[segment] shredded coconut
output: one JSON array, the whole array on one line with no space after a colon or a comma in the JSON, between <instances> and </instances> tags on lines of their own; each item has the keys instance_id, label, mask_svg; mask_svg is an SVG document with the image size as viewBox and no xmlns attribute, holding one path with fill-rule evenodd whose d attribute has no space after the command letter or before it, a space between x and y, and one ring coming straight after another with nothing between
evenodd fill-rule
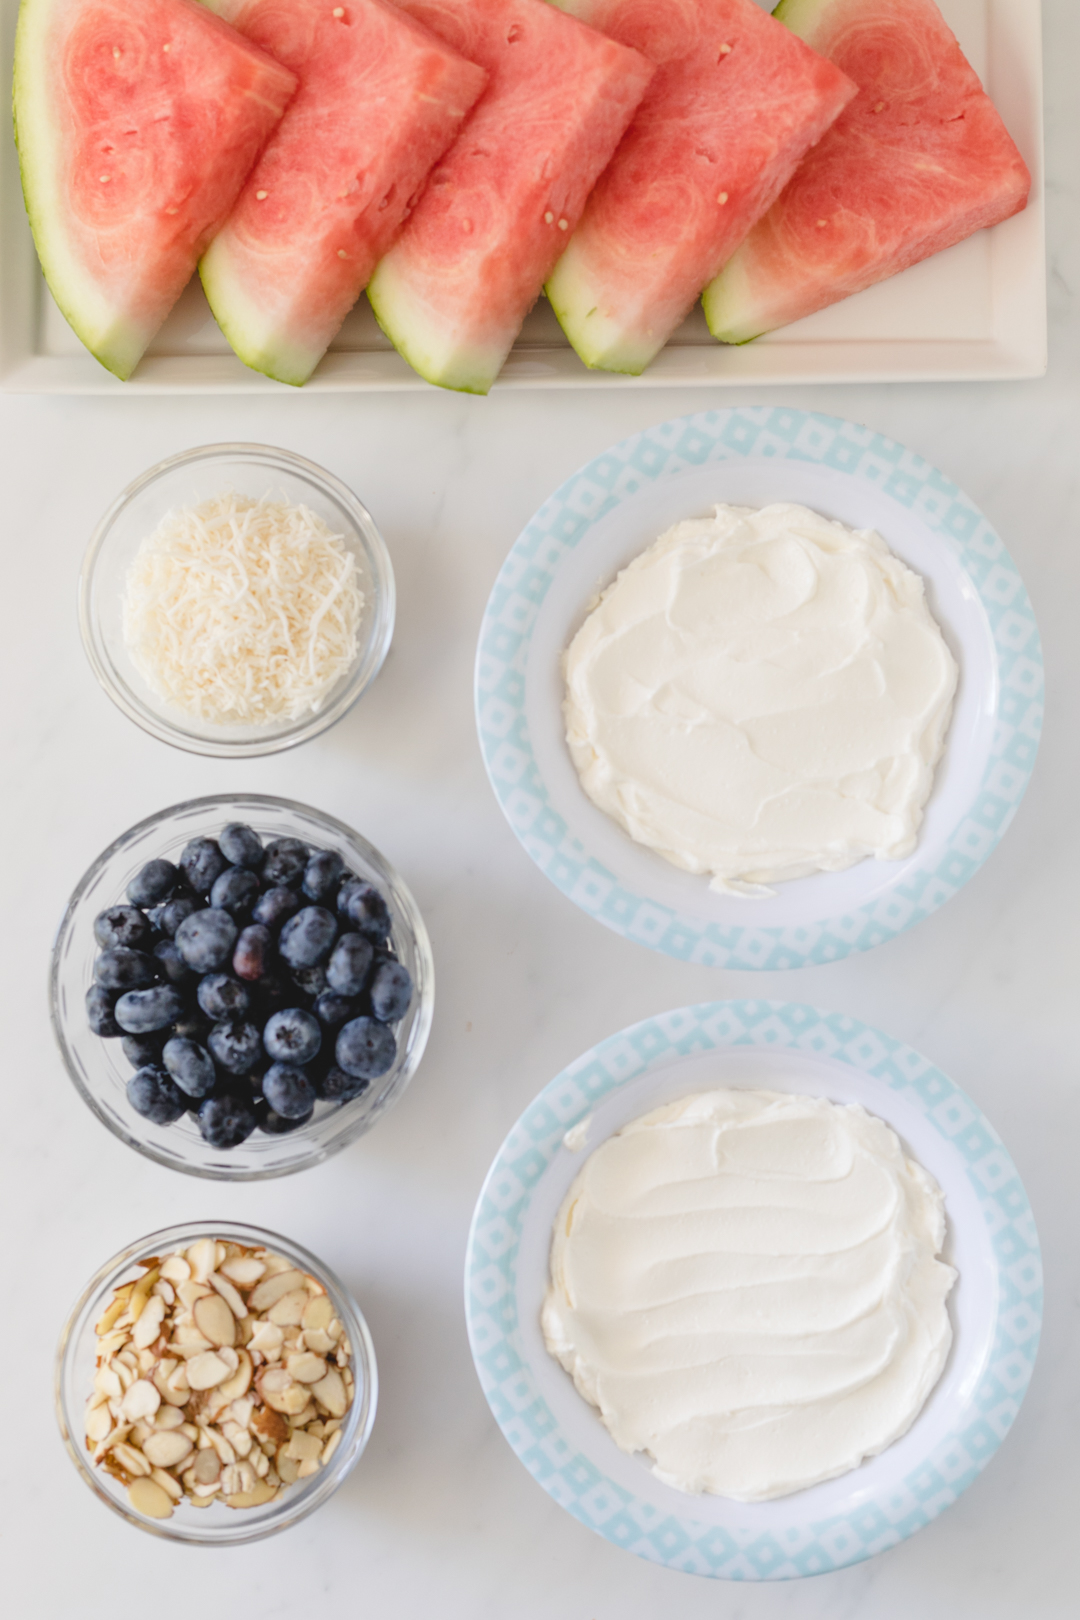
<instances>
[{"instance_id":1,"label":"shredded coconut","mask_svg":"<svg viewBox=\"0 0 1080 1620\"><path fill-rule=\"evenodd\" d=\"M141 545L128 572L123 605L123 634L133 665L157 697L208 723L259 724L296 719L319 710L328 692L355 662L363 603L355 559L342 540L310 509L268 495L259 500L229 492L194 506L171 511Z\"/></svg>"}]
</instances>

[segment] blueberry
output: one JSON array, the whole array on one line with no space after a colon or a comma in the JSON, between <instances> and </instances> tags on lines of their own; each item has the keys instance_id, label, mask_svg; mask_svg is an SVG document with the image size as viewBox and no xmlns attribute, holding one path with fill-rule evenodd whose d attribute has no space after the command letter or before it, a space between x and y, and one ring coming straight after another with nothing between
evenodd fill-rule
<instances>
[{"instance_id":1,"label":"blueberry","mask_svg":"<svg viewBox=\"0 0 1080 1620\"><path fill-rule=\"evenodd\" d=\"M114 1006L116 998L114 993L110 992L99 984L93 984L86 994L86 1009L89 1026L93 1033L103 1038L113 1038L121 1035L122 1031L115 1017Z\"/></svg>"},{"instance_id":2,"label":"blueberry","mask_svg":"<svg viewBox=\"0 0 1080 1620\"><path fill-rule=\"evenodd\" d=\"M117 992L146 988L155 982L157 975L153 959L142 952L118 946L102 952L94 964L94 979L105 988Z\"/></svg>"},{"instance_id":3,"label":"blueberry","mask_svg":"<svg viewBox=\"0 0 1080 1620\"><path fill-rule=\"evenodd\" d=\"M252 916L255 923L274 929L280 928L299 908L301 903L299 896L292 890L282 885L267 890L262 894L253 909Z\"/></svg>"},{"instance_id":4,"label":"blueberry","mask_svg":"<svg viewBox=\"0 0 1080 1620\"><path fill-rule=\"evenodd\" d=\"M237 940L232 960L233 972L241 979L252 982L262 979L273 956L273 939L268 928L258 923L244 927Z\"/></svg>"},{"instance_id":5,"label":"blueberry","mask_svg":"<svg viewBox=\"0 0 1080 1620\"><path fill-rule=\"evenodd\" d=\"M159 985L151 988L131 991L121 996L115 1005L115 1019L123 1032L140 1035L167 1028L179 1018L184 1009L183 996L171 985Z\"/></svg>"},{"instance_id":6,"label":"blueberry","mask_svg":"<svg viewBox=\"0 0 1080 1620\"><path fill-rule=\"evenodd\" d=\"M185 1110L186 1104L173 1080L165 1069L155 1066L146 1066L138 1070L128 1082L126 1088L128 1100L134 1110L152 1123L159 1125L169 1125L181 1117Z\"/></svg>"},{"instance_id":7,"label":"blueberry","mask_svg":"<svg viewBox=\"0 0 1080 1620\"><path fill-rule=\"evenodd\" d=\"M341 936L335 945L327 967L327 982L332 989L346 996L358 996L363 989L371 969L374 958L374 948L370 940L359 933L348 933Z\"/></svg>"},{"instance_id":8,"label":"blueberry","mask_svg":"<svg viewBox=\"0 0 1080 1620\"><path fill-rule=\"evenodd\" d=\"M256 1125L256 1114L253 1104L244 1097L227 1094L205 1099L196 1116L201 1134L208 1145L218 1149L229 1149L238 1145L250 1136Z\"/></svg>"},{"instance_id":9,"label":"blueberry","mask_svg":"<svg viewBox=\"0 0 1080 1620\"><path fill-rule=\"evenodd\" d=\"M315 1082L317 1097L330 1102L346 1103L363 1094L370 1087L370 1079L349 1075L339 1066L333 1065Z\"/></svg>"},{"instance_id":10,"label":"blueberry","mask_svg":"<svg viewBox=\"0 0 1080 1620\"><path fill-rule=\"evenodd\" d=\"M252 1007L252 1015L264 1024L274 1013L287 1006L295 1005L295 992L289 988L279 979L271 974L251 985Z\"/></svg>"},{"instance_id":11,"label":"blueberry","mask_svg":"<svg viewBox=\"0 0 1080 1620\"><path fill-rule=\"evenodd\" d=\"M316 998L312 1010L321 1024L328 1029L335 1028L349 1019L356 1010L355 999L328 988Z\"/></svg>"},{"instance_id":12,"label":"blueberry","mask_svg":"<svg viewBox=\"0 0 1080 1620\"><path fill-rule=\"evenodd\" d=\"M307 906L286 923L282 930L279 943L280 954L289 966L295 969L312 967L324 961L331 951L337 931L337 923L331 912L319 906Z\"/></svg>"},{"instance_id":13,"label":"blueberry","mask_svg":"<svg viewBox=\"0 0 1080 1620\"><path fill-rule=\"evenodd\" d=\"M198 1005L213 1022L241 1017L249 1010L250 996L245 986L223 972L205 975L199 982L197 992Z\"/></svg>"},{"instance_id":14,"label":"blueberry","mask_svg":"<svg viewBox=\"0 0 1080 1620\"><path fill-rule=\"evenodd\" d=\"M127 886L127 896L133 905L145 908L154 906L168 898L178 883L177 867L165 859L155 859L148 862L136 873Z\"/></svg>"},{"instance_id":15,"label":"blueberry","mask_svg":"<svg viewBox=\"0 0 1080 1620\"><path fill-rule=\"evenodd\" d=\"M354 930L362 934L376 944L388 936L391 926L391 919L387 903L377 889L370 884L353 877L344 882L338 892L337 909L348 921Z\"/></svg>"},{"instance_id":16,"label":"blueberry","mask_svg":"<svg viewBox=\"0 0 1080 1620\"><path fill-rule=\"evenodd\" d=\"M102 911L95 919L93 926L94 937L98 945L104 949L119 947L137 949L150 941L151 927L144 913L135 906L119 904Z\"/></svg>"},{"instance_id":17,"label":"blueberry","mask_svg":"<svg viewBox=\"0 0 1080 1620\"><path fill-rule=\"evenodd\" d=\"M320 903L329 902L339 884L345 869L342 859L334 852L320 850L311 856L305 869L302 886L303 893L310 900Z\"/></svg>"},{"instance_id":18,"label":"blueberry","mask_svg":"<svg viewBox=\"0 0 1080 1620\"><path fill-rule=\"evenodd\" d=\"M411 978L406 968L396 960L385 959L377 966L370 985L368 995L372 1013L376 1018L385 1023L395 1023L404 1017L412 1000L413 986Z\"/></svg>"},{"instance_id":19,"label":"blueberry","mask_svg":"<svg viewBox=\"0 0 1080 1620\"><path fill-rule=\"evenodd\" d=\"M314 1086L302 1069L286 1062L276 1062L262 1078L262 1093L272 1110L286 1119L300 1119L310 1115L313 1110L316 1098Z\"/></svg>"},{"instance_id":20,"label":"blueberry","mask_svg":"<svg viewBox=\"0 0 1080 1620\"><path fill-rule=\"evenodd\" d=\"M212 1028L207 1038L207 1044L214 1058L220 1066L233 1074L243 1075L250 1071L262 1053L262 1044L259 1030L252 1023L239 1019L218 1021Z\"/></svg>"},{"instance_id":21,"label":"blueberry","mask_svg":"<svg viewBox=\"0 0 1080 1620\"><path fill-rule=\"evenodd\" d=\"M176 939L176 928L180 927L180 923L193 912L199 909L199 902L192 899L186 894L181 894L180 898L173 901L167 901L154 912L154 926L172 940Z\"/></svg>"},{"instance_id":22,"label":"blueberry","mask_svg":"<svg viewBox=\"0 0 1080 1620\"><path fill-rule=\"evenodd\" d=\"M121 1044L124 1055L133 1068L138 1069L148 1066L160 1066L162 1045L160 1037L153 1035L146 1036L124 1035Z\"/></svg>"},{"instance_id":23,"label":"blueberry","mask_svg":"<svg viewBox=\"0 0 1080 1620\"><path fill-rule=\"evenodd\" d=\"M187 1097L204 1098L213 1090L216 1082L216 1073L213 1061L208 1051L196 1042L186 1038L174 1037L165 1043L160 1059L176 1085Z\"/></svg>"},{"instance_id":24,"label":"blueberry","mask_svg":"<svg viewBox=\"0 0 1080 1620\"><path fill-rule=\"evenodd\" d=\"M260 883L256 874L240 866L230 866L216 880L210 892L210 906L226 910L237 920L243 920L250 912L260 892Z\"/></svg>"},{"instance_id":25,"label":"blueberry","mask_svg":"<svg viewBox=\"0 0 1080 1620\"><path fill-rule=\"evenodd\" d=\"M210 908L195 912L184 920L176 931L175 942L182 957L189 967L201 974L223 968L230 958L239 931L233 918L224 910Z\"/></svg>"},{"instance_id":26,"label":"blueberry","mask_svg":"<svg viewBox=\"0 0 1080 1620\"><path fill-rule=\"evenodd\" d=\"M289 978L297 991L303 996L314 999L328 988L325 968L320 965L315 967L298 969L289 974Z\"/></svg>"},{"instance_id":27,"label":"blueberry","mask_svg":"<svg viewBox=\"0 0 1080 1620\"><path fill-rule=\"evenodd\" d=\"M384 1074L392 1066L396 1056L396 1041L392 1030L374 1018L362 1016L344 1025L337 1038L335 1049L337 1064L349 1074L357 1078L372 1079Z\"/></svg>"},{"instance_id":28,"label":"blueberry","mask_svg":"<svg viewBox=\"0 0 1080 1620\"><path fill-rule=\"evenodd\" d=\"M268 1107L260 1117L257 1128L264 1133L273 1135L285 1134L300 1128L311 1119L313 1110L298 1118L285 1118Z\"/></svg>"},{"instance_id":29,"label":"blueberry","mask_svg":"<svg viewBox=\"0 0 1080 1620\"><path fill-rule=\"evenodd\" d=\"M264 859L264 851L261 839L247 823L230 823L222 830L218 840L219 847L229 862L235 865L257 870L262 864Z\"/></svg>"},{"instance_id":30,"label":"blueberry","mask_svg":"<svg viewBox=\"0 0 1080 1620\"><path fill-rule=\"evenodd\" d=\"M267 846L265 862L262 871L263 882L268 887L279 885L298 886L310 858L310 851L304 843L294 838L287 837L275 840Z\"/></svg>"},{"instance_id":31,"label":"blueberry","mask_svg":"<svg viewBox=\"0 0 1080 1620\"><path fill-rule=\"evenodd\" d=\"M159 941L153 948L153 956L158 964L161 975L171 983L178 986L187 983L193 979L194 975L181 956L174 940L166 938Z\"/></svg>"},{"instance_id":32,"label":"blueberry","mask_svg":"<svg viewBox=\"0 0 1080 1620\"><path fill-rule=\"evenodd\" d=\"M275 1013L268 1021L263 1032L263 1044L267 1053L275 1063L303 1065L313 1059L320 1049L322 1038L319 1022L311 1013L300 1009L290 1008Z\"/></svg>"},{"instance_id":33,"label":"blueberry","mask_svg":"<svg viewBox=\"0 0 1080 1620\"><path fill-rule=\"evenodd\" d=\"M181 854L179 864L181 872L189 887L195 893L202 896L208 895L216 880L229 864L216 841L205 837L196 837L187 844Z\"/></svg>"},{"instance_id":34,"label":"blueberry","mask_svg":"<svg viewBox=\"0 0 1080 1620\"><path fill-rule=\"evenodd\" d=\"M212 1026L212 1022L204 1016L199 1008L196 1006L183 1011L173 1025L173 1033L178 1037L192 1040L205 1045Z\"/></svg>"}]
</instances>

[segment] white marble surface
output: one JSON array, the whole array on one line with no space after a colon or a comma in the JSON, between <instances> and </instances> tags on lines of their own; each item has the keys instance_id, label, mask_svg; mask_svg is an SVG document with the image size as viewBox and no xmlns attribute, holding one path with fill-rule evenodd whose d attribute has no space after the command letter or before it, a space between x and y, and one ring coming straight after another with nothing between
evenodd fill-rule
<instances>
[{"instance_id":1,"label":"white marble surface","mask_svg":"<svg viewBox=\"0 0 1080 1620\"><path fill-rule=\"evenodd\" d=\"M686 966L616 938L559 897L521 851L489 793L474 736L470 688L475 636L492 577L520 527L555 482L623 433L698 406L768 399L697 392L496 395L486 402L434 395L149 401L0 398L4 574L0 985L6 1101L3 1124L4 1378L4 1594L18 1620L358 1613L376 1620L643 1620L647 1617L866 1620L1052 1620L1075 1613L1075 1520L1080 1478L1080 1267L1077 1241L1078 771L1080 403L1075 73L1080 25L1067 0L1047 5L1052 330L1050 375L1030 384L789 390L788 399L870 423L934 460L984 507L1022 568L1040 621L1048 674L1048 728L1033 785L1006 840L967 890L919 928L866 956L805 972L749 976ZM1030 1192L1042 1236L1048 1290L1043 1345L1029 1397L1000 1454L958 1504L914 1539L860 1567L782 1586L730 1587L652 1567L596 1538L555 1506L519 1465L490 1418L469 1360L459 1286L468 1220L485 1167L518 1111L569 1058L633 1019L692 1000L761 992L849 1011L921 1048L976 1097L1006 1140ZM430 1051L404 1100L370 1136L319 1170L263 1187L208 1187L146 1163L114 1141L76 1099L50 1040L43 989L50 937L69 889L102 845L138 818L181 797L233 787L290 793L351 821L388 854L412 884L433 935L439 981ZM278 1539L221 1554L160 1545L110 1517L92 1498L61 1449L51 1409L51 1346L71 1300L93 1268L130 1237L176 1219L218 1213L286 1230L340 1269L367 1313L380 1357L383 1400L371 1445L344 1489L316 1516ZM73 584L89 528L120 487L153 460L189 445L232 437L282 444L325 464L357 489L385 530L398 574L401 610L394 648L380 681L336 731L297 753L244 766L188 758L144 738L95 687L77 641Z\"/></svg>"}]
</instances>

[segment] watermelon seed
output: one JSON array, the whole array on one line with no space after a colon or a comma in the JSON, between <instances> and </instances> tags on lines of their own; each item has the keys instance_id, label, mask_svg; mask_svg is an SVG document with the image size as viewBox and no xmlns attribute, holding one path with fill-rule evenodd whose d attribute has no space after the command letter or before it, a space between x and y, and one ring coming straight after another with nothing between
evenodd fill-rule
<instances>
[{"instance_id":1,"label":"watermelon seed","mask_svg":"<svg viewBox=\"0 0 1080 1620\"><path fill-rule=\"evenodd\" d=\"M720 45L720 57L731 53L732 48L730 44L725 44Z\"/></svg>"},{"instance_id":2,"label":"watermelon seed","mask_svg":"<svg viewBox=\"0 0 1080 1620\"><path fill-rule=\"evenodd\" d=\"M720 205L725 205L728 200L728 192L720 192L717 200Z\"/></svg>"},{"instance_id":3,"label":"watermelon seed","mask_svg":"<svg viewBox=\"0 0 1080 1620\"><path fill-rule=\"evenodd\" d=\"M119 48L114 47L112 52L114 59L119 59L121 55L121 52Z\"/></svg>"},{"instance_id":4,"label":"watermelon seed","mask_svg":"<svg viewBox=\"0 0 1080 1620\"><path fill-rule=\"evenodd\" d=\"M564 231L568 229L568 221L564 218L560 218L558 222L558 228Z\"/></svg>"},{"instance_id":5,"label":"watermelon seed","mask_svg":"<svg viewBox=\"0 0 1080 1620\"><path fill-rule=\"evenodd\" d=\"M348 256L346 250L342 249L338 249L338 257L345 260Z\"/></svg>"},{"instance_id":6,"label":"watermelon seed","mask_svg":"<svg viewBox=\"0 0 1080 1620\"><path fill-rule=\"evenodd\" d=\"M256 199L261 201L267 199L268 193L266 190L260 190L256 192Z\"/></svg>"},{"instance_id":7,"label":"watermelon seed","mask_svg":"<svg viewBox=\"0 0 1080 1620\"><path fill-rule=\"evenodd\" d=\"M167 53L170 51L171 47L169 43L167 43L162 46L163 52Z\"/></svg>"},{"instance_id":8,"label":"watermelon seed","mask_svg":"<svg viewBox=\"0 0 1080 1620\"><path fill-rule=\"evenodd\" d=\"M549 224L553 223L554 219L554 216L552 212L549 211L545 213L544 218L545 222Z\"/></svg>"}]
</instances>

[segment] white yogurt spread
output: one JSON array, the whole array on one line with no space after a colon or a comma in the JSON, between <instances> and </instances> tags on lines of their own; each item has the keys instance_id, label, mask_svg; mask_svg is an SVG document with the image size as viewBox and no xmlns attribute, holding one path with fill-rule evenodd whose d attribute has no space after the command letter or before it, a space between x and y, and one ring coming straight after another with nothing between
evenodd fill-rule
<instances>
[{"instance_id":1,"label":"white yogurt spread","mask_svg":"<svg viewBox=\"0 0 1080 1620\"><path fill-rule=\"evenodd\" d=\"M885 1448L909 1429L943 1370L953 1335L945 1302L957 1273L937 1258L945 1233L944 1198L931 1176L905 1156L894 1131L861 1108L793 1094L733 1089L696 1094L642 1116L591 1153L563 1202L553 1229L549 1288L541 1316L545 1341L624 1452L647 1451L661 1480L687 1492L710 1492L743 1501L767 1500L842 1474Z\"/></svg>"},{"instance_id":2,"label":"white yogurt spread","mask_svg":"<svg viewBox=\"0 0 1080 1620\"><path fill-rule=\"evenodd\" d=\"M635 839L689 872L713 875L712 887L735 893L761 893L759 886L820 871L839 871L868 856L896 860L911 854L946 736L958 670L925 600L923 582L871 531L854 531L793 503L759 509L718 506L714 517L679 522L625 568L588 615L565 655L567 741L585 792Z\"/></svg>"}]
</instances>

